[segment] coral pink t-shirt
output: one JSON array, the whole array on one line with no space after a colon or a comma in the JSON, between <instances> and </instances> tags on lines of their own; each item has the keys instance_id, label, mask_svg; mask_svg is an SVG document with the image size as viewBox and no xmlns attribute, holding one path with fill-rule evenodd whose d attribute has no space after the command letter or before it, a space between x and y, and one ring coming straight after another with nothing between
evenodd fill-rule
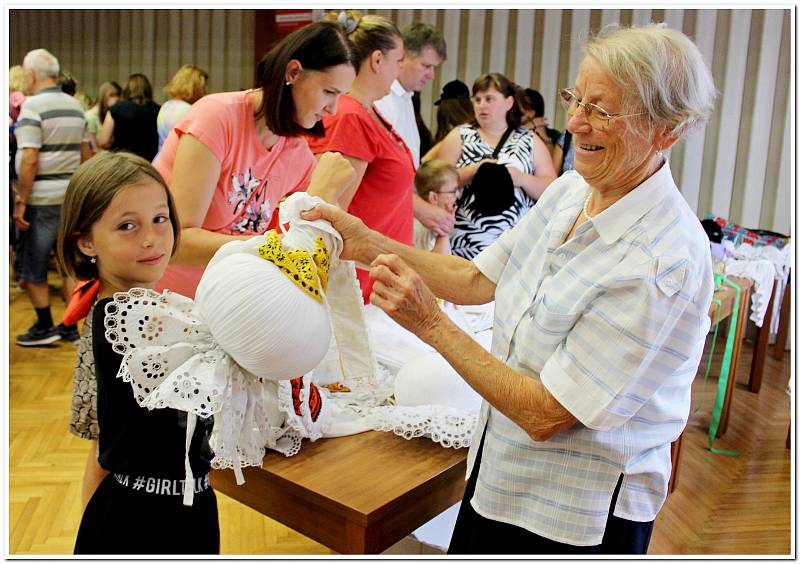
<instances>
[{"instance_id":1,"label":"coral pink t-shirt","mask_svg":"<svg viewBox=\"0 0 800 564\"><path fill-rule=\"evenodd\" d=\"M338 111L334 116L326 115L323 122L326 134L323 138L308 138L310 148L316 154L328 151L334 151L369 163L354 197L347 211L363 220L367 226L405 244L411 245L413 241L413 182L415 170L411 153L393 128L389 131L374 119L359 101L346 94L340 98ZM369 303L372 283L367 270L358 269L357 273L365 303Z\"/></svg>"},{"instance_id":2,"label":"coral pink t-shirt","mask_svg":"<svg viewBox=\"0 0 800 564\"><path fill-rule=\"evenodd\" d=\"M254 116L255 108L249 91L209 94L195 103L169 134L154 165L169 185L179 139L188 132L204 145L219 159L221 167L214 194L201 227L210 231L235 235L260 234L267 231L273 212L283 197L293 192L306 190L316 162L304 138L282 138L268 151L257 138ZM193 298L204 268L184 265L171 265L155 288L159 290L167 289Z\"/></svg>"}]
</instances>

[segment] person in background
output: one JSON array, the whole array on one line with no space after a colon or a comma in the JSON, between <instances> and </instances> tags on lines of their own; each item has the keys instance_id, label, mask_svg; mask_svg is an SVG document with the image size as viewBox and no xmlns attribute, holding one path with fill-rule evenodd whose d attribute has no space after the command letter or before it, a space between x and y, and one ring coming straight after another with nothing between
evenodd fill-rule
<instances>
[{"instance_id":1,"label":"person in background","mask_svg":"<svg viewBox=\"0 0 800 564\"><path fill-rule=\"evenodd\" d=\"M98 140L99 146L105 149L129 151L140 156L148 161L152 161L158 150L158 137L156 122L160 106L153 101L151 83L145 75L140 73L130 75L122 94L123 99L111 106L106 114Z\"/></svg>"},{"instance_id":2,"label":"person in background","mask_svg":"<svg viewBox=\"0 0 800 564\"><path fill-rule=\"evenodd\" d=\"M401 32L404 50L398 77L392 84L388 94L375 102L375 106L382 116L396 131L410 150L414 163L415 169L419 167L423 132L429 133L419 113L419 94L435 76L435 70L447 57L446 43L442 33L433 26L422 22L416 22L404 28ZM415 194L414 199L414 216L429 228L441 235L445 235L451 231L453 226L451 217ZM415 95L417 99L416 108L414 101ZM424 130L419 127L422 122Z\"/></svg>"},{"instance_id":3,"label":"person in background","mask_svg":"<svg viewBox=\"0 0 800 564\"><path fill-rule=\"evenodd\" d=\"M196 102L170 132L154 165L168 183L182 221L181 245L157 287L193 297L200 278L208 262L220 247L230 241L265 233L282 198L290 193L306 190L331 202L354 181L352 167L340 155L323 155L317 164L303 135L322 135L321 116L336 112L341 94L349 90L355 76L354 54L341 25L335 22L315 22L291 33L268 52L258 64L256 87L248 90L207 95Z\"/></svg>"},{"instance_id":4,"label":"person in background","mask_svg":"<svg viewBox=\"0 0 800 564\"><path fill-rule=\"evenodd\" d=\"M415 188L418 195L433 205L439 207L451 215L455 214L457 200L461 195L462 189L458 187L458 172L454 166L441 160L431 160L422 164L416 172L414 182ZM414 246L424 250L446 255L450 254L450 243L448 235L439 235L423 225L419 220L415 219L414 224Z\"/></svg>"},{"instance_id":5,"label":"person in background","mask_svg":"<svg viewBox=\"0 0 800 564\"><path fill-rule=\"evenodd\" d=\"M93 105L93 100L86 93L82 91L77 91L73 97L78 100L84 110L84 115Z\"/></svg>"},{"instance_id":6,"label":"person in background","mask_svg":"<svg viewBox=\"0 0 800 564\"><path fill-rule=\"evenodd\" d=\"M545 113L545 106L543 96L536 90L529 88L525 88L520 98L523 112L522 124L536 134L547 146L552 158L554 148L561 134L558 130L549 127L549 123Z\"/></svg>"},{"instance_id":7,"label":"person in background","mask_svg":"<svg viewBox=\"0 0 800 564\"><path fill-rule=\"evenodd\" d=\"M122 89L118 83L112 81L102 83L98 89L97 97L95 103L90 109L85 112L85 116L92 143L92 149L94 153L102 150L99 146L97 139L109 108L119 101L122 94Z\"/></svg>"},{"instance_id":8,"label":"person in background","mask_svg":"<svg viewBox=\"0 0 800 564\"><path fill-rule=\"evenodd\" d=\"M62 70L59 76L59 85L62 91L67 94L74 97L77 91L78 86L78 82L76 78L68 71Z\"/></svg>"},{"instance_id":9,"label":"person in background","mask_svg":"<svg viewBox=\"0 0 800 564\"><path fill-rule=\"evenodd\" d=\"M34 93L23 102L15 130L17 142L16 167L18 178L12 217L17 230L17 245L14 267L15 274L24 286L36 313L37 320L26 333L15 336L15 343L21 346L43 346L62 339L73 343L79 340L76 326L54 325L50 305L50 290L47 281L50 253L55 246L62 204L70 177L82 162L90 157L89 138L83 111L78 101L62 91L59 85L59 64L57 59L45 49L36 49L26 54L23 64L26 81L26 91ZM74 282L68 275L62 273L63 287L66 296L71 295Z\"/></svg>"},{"instance_id":10,"label":"person in background","mask_svg":"<svg viewBox=\"0 0 800 564\"><path fill-rule=\"evenodd\" d=\"M471 259L503 233L513 227L535 203L555 177L551 159L544 143L521 124L521 113L517 99L518 88L502 74L492 73L477 78L472 89L476 122L452 130L442 143L438 157L458 167L459 184L466 189L456 211L456 224L451 237L452 254ZM497 163L506 166L514 193L507 208L490 216L475 207L476 194L466 192L483 162L493 162L492 155L507 131L509 133L497 157Z\"/></svg>"},{"instance_id":11,"label":"person in background","mask_svg":"<svg viewBox=\"0 0 800 564\"><path fill-rule=\"evenodd\" d=\"M413 243L414 197L413 181L415 169L411 153L402 138L376 107L375 102L388 94L400 70L400 62L404 53L402 36L392 22L382 16L370 14L362 16L358 11L343 11L336 14L326 14L326 18L341 22L347 32L358 62L358 72L349 92L341 97L339 113L326 115L323 121L326 136L309 140L309 146L315 154L331 151L339 152L352 164L358 182L338 197L338 205L363 219L367 224L390 237L408 244ZM357 267L357 274L365 304L368 300L372 283L366 270Z\"/></svg>"},{"instance_id":12,"label":"person in background","mask_svg":"<svg viewBox=\"0 0 800 564\"><path fill-rule=\"evenodd\" d=\"M157 117L157 126L159 139L158 148L159 153L169 133L194 103L205 95L208 78L208 74L200 68L194 65L186 64L181 67L173 76L170 81L164 88L164 91L170 99L162 105Z\"/></svg>"},{"instance_id":13,"label":"person in background","mask_svg":"<svg viewBox=\"0 0 800 564\"><path fill-rule=\"evenodd\" d=\"M374 103L381 114L394 128L408 147L414 159L415 168L419 165L420 151L420 137L415 118L412 97L415 92L420 92L435 77L435 70L447 57L446 44L442 33L429 24L418 22L405 27L401 33L403 41L404 54L400 64L400 71L397 79L393 81L389 93Z\"/></svg>"},{"instance_id":14,"label":"person in background","mask_svg":"<svg viewBox=\"0 0 800 564\"><path fill-rule=\"evenodd\" d=\"M9 113L10 123L13 125L17 120L21 107L26 95L25 91L26 85L25 73L22 65L14 65L9 70Z\"/></svg>"},{"instance_id":15,"label":"person in background","mask_svg":"<svg viewBox=\"0 0 800 564\"><path fill-rule=\"evenodd\" d=\"M470 95L469 88L461 80L454 80L445 84L439 99L433 103L437 106L437 128L433 147L421 157L422 162L438 158L438 154L443 140L453 128L474 122L475 118L474 110Z\"/></svg>"},{"instance_id":16,"label":"person in background","mask_svg":"<svg viewBox=\"0 0 800 564\"><path fill-rule=\"evenodd\" d=\"M572 133L565 129L559 138L554 148L553 159L556 172L559 175L574 169L574 146L572 143Z\"/></svg>"},{"instance_id":17,"label":"person in background","mask_svg":"<svg viewBox=\"0 0 800 564\"><path fill-rule=\"evenodd\" d=\"M361 222L333 206L319 206L303 215L306 220L327 219L342 234L346 251L341 258L369 264L376 281L371 302L442 355L484 400L467 459L467 483L448 554L558 554L583 555L646 554L655 519L666 498L671 469L670 444L683 432L689 415L692 383L703 353L714 283L708 239L696 216L678 190L663 152L711 116L716 93L712 76L698 48L681 32L653 24L603 32L589 41L572 87L562 90L575 146L575 168L548 186L532 213L471 261L408 248L365 228ZM455 325L437 305L434 295L454 304L480 304L495 300L495 322L491 354Z\"/></svg>"},{"instance_id":18,"label":"person in background","mask_svg":"<svg viewBox=\"0 0 800 564\"><path fill-rule=\"evenodd\" d=\"M421 109L421 96L420 92L414 92L412 99L415 119L420 138L419 154L422 155L426 154L431 148L433 144L433 137L431 132L424 120ZM419 164L417 163L417 169Z\"/></svg>"},{"instance_id":19,"label":"person in background","mask_svg":"<svg viewBox=\"0 0 800 564\"><path fill-rule=\"evenodd\" d=\"M13 270L14 255L16 246L16 232L12 217L14 205L13 197L17 190L17 175L14 161L17 148L16 138L14 132L22 104L25 99L26 82L24 68L20 65L14 65L9 70L9 188L8 192L9 204L9 258L10 270ZM17 283L16 274L12 274L12 280Z\"/></svg>"}]
</instances>

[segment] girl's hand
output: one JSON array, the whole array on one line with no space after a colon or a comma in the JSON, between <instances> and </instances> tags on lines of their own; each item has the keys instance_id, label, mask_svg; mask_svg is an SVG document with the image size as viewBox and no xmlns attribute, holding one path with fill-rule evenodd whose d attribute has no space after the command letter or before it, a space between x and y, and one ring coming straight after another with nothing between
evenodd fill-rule
<instances>
[{"instance_id":1,"label":"girl's hand","mask_svg":"<svg viewBox=\"0 0 800 564\"><path fill-rule=\"evenodd\" d=\"M353 187L356 181L356 173L349 161L338 152L326 152L321 155L313 172L307 192L312 195L318 196L331 203L336 203L343 192Z\"/></svg>"},{"instance_id":2,"label":"girl's hand","mask_svg":"<svg viewBox=\"0 0 800 564\"><path fill-rule=\"evenodd\" d=\"M417 273L395 254L382 254L377 256L371 265L370 276L374 281L370 302L383 310L398 323L427 342L437 329L443 314L436 302L436 298Z\"/></svg>"}]
</instances>

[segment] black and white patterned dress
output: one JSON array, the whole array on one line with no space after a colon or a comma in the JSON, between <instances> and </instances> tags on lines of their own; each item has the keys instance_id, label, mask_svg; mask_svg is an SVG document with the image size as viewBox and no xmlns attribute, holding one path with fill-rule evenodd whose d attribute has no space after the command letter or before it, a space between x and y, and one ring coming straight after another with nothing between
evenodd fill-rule
<instances>
[{"instance_id":1,"label":"black and white patterned dress","mask_svg":"<svg viewBox=\"0 0 800 564\"><path fill-rule=\"evenodd\" d=\"M525 214L536 203L521 187L515 187L515 202L510 208L497 215L482 216L468 206L475 197L466 191L458 203L455 226L451 234L452 254L471 259L496 239L505 231L514 227ZM533 134L525 127L518 127L507 139L501 150L497 160L498 164L509 164L528 174L533 174ZM456 164L457 168L462 168L491 157L494 148L489 146L478 133L476 126L468 125L461 127L459 131L462 144L461 154Z\"/></svg>"},{"instance_id":2,"label":"black and white patterned dress","mask_svg":"<svg viewBox=\"0 0 800 564\"><path fill-rule=\"evenodd\" d=\"M69 429L72 434L86 439L97 440L99 436L99 429L97 413L97 385L95 374L94 357L92 343L92 320L94 305L93 305L84 321L78 346L76 362L73 379L73 387L72 406Z\"/></svg>"}]
</instances>

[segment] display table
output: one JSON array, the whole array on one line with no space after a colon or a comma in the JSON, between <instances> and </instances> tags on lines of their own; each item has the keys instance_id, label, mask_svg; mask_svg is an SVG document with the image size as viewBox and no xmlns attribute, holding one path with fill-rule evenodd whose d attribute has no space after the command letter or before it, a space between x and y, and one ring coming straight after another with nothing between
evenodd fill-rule
<instances>
[{"instance_id":1,"label":"display table","mask_svg":"<svg viewBox=\"0 0 800 564\"><path fill-rule=\"evenodd\" d=\"M269 450L261 468L244 469L245 484L237 487L232 470L216 470L211 473L213 488L342 554L376 554L383 551L461 499L466 485L465 478L467 449L445 448L426 438L407 440L388 432L371 431L352 436L304 442L299 453L289 458Z\"/></svg>"},{"instance_id":2,"label":"display table","mask_svg":"<svg viewBox=\"0 0 800 564\"><path fill-rule=\"evenodd\" d=\"M731 281L739 286L741 290L737 326L733 335L734 342L729 373L717 437L720 437L727 431L733 392L735 387L737 372L749 307L749 296L753 281L743 278L731 277ZM709 315L713 326L731 316L735 302L736 292L732 287L726 285L715 292L709 311ZM678 475L678 467L683 433L671 445L672 472L667 491L672 492L677 485ZM720 342L718 346L724 350L724 343Z\"/></svg>"},{"instance_id":3,"label":"display table","mask_svg":"<svg viewBox=\"0 0 800 564\"><path fill-rule=\"evenodd\" d=\"M734 342L727 386L717 436L720 437L727 431L732 401L732 394L736 384L737 372L750 304L750 291L753 284L751 280L731 276L730 280L741 288L741 293L737 323L733 337ZM715 292L709 314L712 321L712 325L730 317L731 316L736 295L736 291L728 285ZM714 300L719 300L721 304L718 309L714 304ZM718 346L724 347L723 341Z\"/></svg>"}]
</instances>

